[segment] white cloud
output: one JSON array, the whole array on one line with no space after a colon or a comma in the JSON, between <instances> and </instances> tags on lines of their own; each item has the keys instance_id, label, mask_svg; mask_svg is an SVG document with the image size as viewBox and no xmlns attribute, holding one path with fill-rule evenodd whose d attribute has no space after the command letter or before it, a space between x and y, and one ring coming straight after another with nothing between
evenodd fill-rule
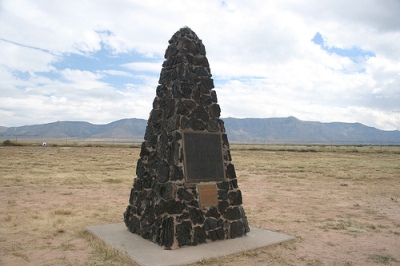
<instances>
[{"instance_id":1,"label":"white cloud","mask_svg":"<svg viewBox=\"0 0 400 266\"><path fill-rule=\"evenodd\" d=\"M102 76L96 74L89 71L84 71L71 69L67 68L60 71L63 78L69 81L78 81L83 79L87 80L88 79L93 79L95 80L100 78Z\"/></svg>"},{"instance_id":2,"label":"white cloud","mask_svg":"<svg viewBox=\"0 0 400 266\"><path fill-rule=\"evenodd\" d=\"M124 71L114 70L104 70L97 72L102 75L106 75L119 76L132 77L132 74L129 73Z\"/></svg>"},{"instance_id":3,"label":"white cloud","mask_svg":"<svg viewBox=\"0 0 400 266\"><path fill-rule=\"evenodd\" d=\"M147 72L160 73L160 71L162 67L162 62L153 63L151 62L134 62L130 63L124 64L122 66L134 71L141 72Z\"/></svg>"},{"instance_id":4,"label":"white cloud","mask_svg":"<svg viewBox=\"0 0 400 266\"><path fill-rule=\"evenodd\" d=\"M55 55L48 52L42 50L24 46L9 42L0 40L1 64L11 70L38 72L42 71L43 72L51 71L56 69L52 65L52 63L56 62L59 58Z\"/></svg>"}]
</instances>

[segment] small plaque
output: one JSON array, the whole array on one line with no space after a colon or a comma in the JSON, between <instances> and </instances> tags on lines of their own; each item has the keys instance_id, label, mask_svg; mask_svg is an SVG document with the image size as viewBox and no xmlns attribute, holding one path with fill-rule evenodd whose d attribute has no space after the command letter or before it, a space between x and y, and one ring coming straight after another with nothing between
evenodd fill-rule
<instances>
[{"instance_id":1,"label":"small plaque","mask_svg":"<svg viewBox=\"0 0 400 266\"><path fill-rule=\"evenodd\" d=\"M215 184L198 184L197 187L199 198L200 207L215 206L219 205L218 204L218 194L217 185Z\"/></svg>"},{"instance_id":2,"label":"small plaque","mask_svg":"<svg viewBox=\"0 0 400 266\"><path fill-rule=\"evenodd\" d=\"M188 132L183 132L183 138L184 158L186 181L189 182L216 181L224 180L225 176L222 149L222 139L220 133L210 133Z\"/></svg>"}]
</instances>

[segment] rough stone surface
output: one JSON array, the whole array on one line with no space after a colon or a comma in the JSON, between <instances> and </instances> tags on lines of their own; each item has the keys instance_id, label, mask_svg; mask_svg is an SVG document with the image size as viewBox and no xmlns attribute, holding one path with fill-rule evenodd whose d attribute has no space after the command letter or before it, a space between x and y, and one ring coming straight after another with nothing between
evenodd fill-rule
<instances>
[{"instance_id":1,"label":"rough stone surface","mask_svg":"<svg viewBox=\"0 0 400 266\"><path fill-rule=\"evenodd\" d=\"M150 114L137 166L136 175L129 199L129 204L124 215L124 222L130 231L169 249L173 249L186 245L195 245L211 241L234 238L242 236L250 231L242 205L242 195L238 187L235 170L230 153L229 143L223 122L220 118L221 109L217 102L217 98L205 48L202 42L190 28L185 27L176 32L169 41L169 45L165 53L165 59L160 75L152 110ZM222 146L224 162L225 180L216 182L218 190L218 206L199 207L199 196L195 185L185 186L184 161L182 139L182 130L222 133Z\"/></svg>"}]
</instances>

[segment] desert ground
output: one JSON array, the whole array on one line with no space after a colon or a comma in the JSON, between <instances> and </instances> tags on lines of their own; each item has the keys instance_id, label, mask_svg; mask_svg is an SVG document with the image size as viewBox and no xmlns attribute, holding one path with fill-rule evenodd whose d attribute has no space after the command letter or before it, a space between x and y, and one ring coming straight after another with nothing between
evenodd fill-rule
<instances>
[{"instance_id":1,"label":"desert ground","mask_svg":"<svg viewBox=\"0 0 400 266\"><path fill-rule=\"evenodd\" d=\"M238 183L243 195L243 204L250 226L296 236L294 241L228 256L199 262L192 265L400 265L400 147L376 146L313 146L231 145L232 156L238 178ZM116 145L78 144L60 145L49 142L46 148L34 143L23 146L0 146L0 265L135 265L126 257L97 239L85 230L85 226L121 222L126 208L140 150L138 144Z\"/></svg>"}]
</instances>

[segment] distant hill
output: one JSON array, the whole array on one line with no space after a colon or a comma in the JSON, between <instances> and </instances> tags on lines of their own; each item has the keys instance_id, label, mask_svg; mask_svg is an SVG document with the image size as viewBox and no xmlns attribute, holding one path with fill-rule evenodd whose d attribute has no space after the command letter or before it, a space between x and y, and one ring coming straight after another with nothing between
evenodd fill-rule
<instances>
[{"instance_id":1,"label":"distant hill","mask_svg":"<svg viewBox=\"0 0 400 266\"><path fill-rule=\"evenodd\" d=\"M223 118L228 137L231 142L252 143L324 143L347 144L389 144L400 145L400 131L387 131L381 130L358 123L348 123L338 122L328 123L305 121L300 120L294 117L286 118L247 118L243 119L231 118ZM119 120L105 125L97 125L86 122L68 121L61 121L47 124L23 126L19 127L0 127L0 139L61 139L65 138L81 140L129 140L142 141L147 124L147 120L131 118Z\"/></svg>"},{"instance_id":2,"label":"distant hill","mask_svg":"<svg viewBox=\"0 0 400 266\"><path fill-rule=\"evenodd\" d=\"M124 119L103 125L97 125L86 122L72 121L61 121L45 124L5 128L7 127L0 127L0 138L4 139L6 138L35 139L61 139L65 138L76 139L125 139L136 139L140 140L143 139L144 134L147 123L147 120L130 118L132 119Z\"/></svg>"},{"instance_id":3,"label":"distant hill","mask_svg":"<svg viewBox=\"0 0 400 266\"><path fill-rule=\"evenodd\" d=\"M342 143L340 144L353 143L384 144L395 144L400 145L400 131L386 131L366 126L360 123L348 123L338 122L326 123L310 121L302 121L292 116L287 118L247 118L243 119L229 118L224 119L226 129L230 141L243 142L249 141L252 142L263 142L268 143L275 142L279 143L286 142L333 143Z\"/></svg>"}]
</instances>

